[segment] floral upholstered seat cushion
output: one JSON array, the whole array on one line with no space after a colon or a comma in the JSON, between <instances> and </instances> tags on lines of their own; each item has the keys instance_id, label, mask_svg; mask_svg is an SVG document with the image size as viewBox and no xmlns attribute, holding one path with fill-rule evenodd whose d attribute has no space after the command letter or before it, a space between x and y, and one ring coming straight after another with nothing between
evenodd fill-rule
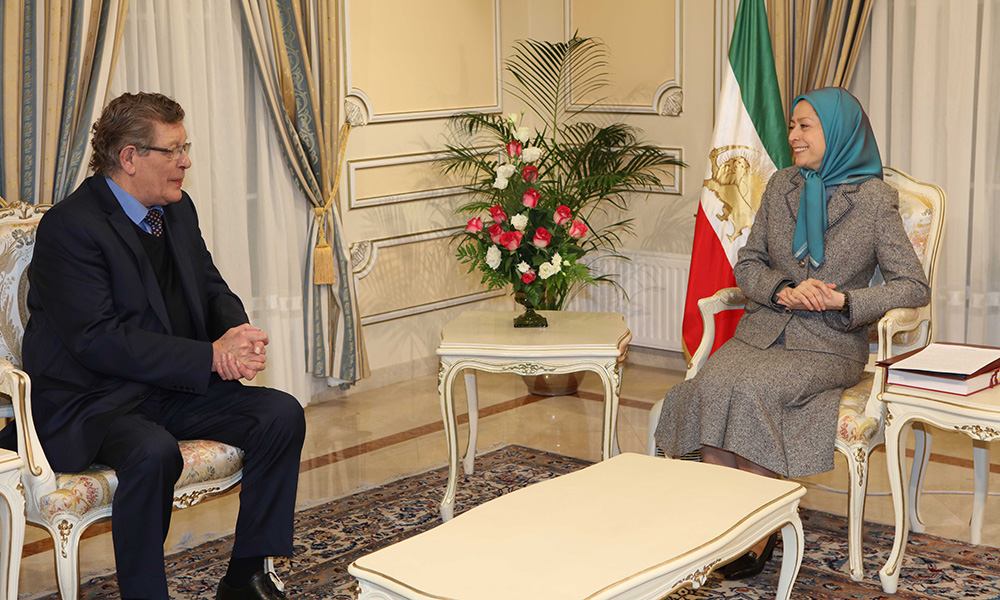
<instances>
[{"instance_id":1,"label":"floral upholstered seat cushion","mask_svg":"<svg viewBox=\"0 0 1000 600\"><path fill-rule=\"evenodd\" d=\"M110 505L118 483L115 471L107 466L95 464L85 472L57 475L57 491L43 497L40 504L41 513L50 520L59 514L69 513L80 517ZM180 450L184 461L184 467L176 485L178 489L194 484L223 479L236 474L242 467L243 452L239 449L219 442L202 440L179 441Z\"/></svg>"},{"instance_id":2,"label":"floral upholstered seat cushion","mask_svg":"<svg viewBox=\"0 0 1000 600\"><path fill-rule=\"evenodd\" d=\"M858 443L866 443L878 431L878 420L865 414L866 407L871 391L873 383L873 374L866 372L859 383L847 389L842 393L839 410L837 433L838 439L849 444Z\"/></svg>"}]
</instances>

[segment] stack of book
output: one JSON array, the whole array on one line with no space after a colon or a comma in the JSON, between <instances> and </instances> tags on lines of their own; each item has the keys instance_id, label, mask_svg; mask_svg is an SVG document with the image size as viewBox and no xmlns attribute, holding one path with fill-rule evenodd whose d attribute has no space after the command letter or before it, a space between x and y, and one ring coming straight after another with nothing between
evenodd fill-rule
<instances>
[{"instance_id":1,"label":"stack of book","mask_svg":"<svg viewBox=\"0 0 1000 600\"><path fill-rule=\"evenodd\" d=\"M921 349L899 355L877 364L888 369L887 383L965 396L996 386L1000 377L1000 348L947 343L933 343Z\"/></svg>"}]
</instances>

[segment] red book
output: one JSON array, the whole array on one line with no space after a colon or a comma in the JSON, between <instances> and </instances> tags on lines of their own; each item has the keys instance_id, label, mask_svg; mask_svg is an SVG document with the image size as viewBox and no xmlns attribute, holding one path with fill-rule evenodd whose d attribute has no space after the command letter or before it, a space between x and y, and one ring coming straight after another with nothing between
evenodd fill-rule
<instances>
[{"instance_id":1,"label":"red book","mask_svg":"<svg viewBox=\"0 0 1000 600\"><path fill-rule=\"evenodd\" d=\"M963 344L936 343L931 346L905 353L877 363L878 366L887 368L887 383L928 390L965 396L996 386L1000 381L1000 348ZM973 369L963 369L943 368L939 371L935 367L914 369L897 364L920 353L925 353L921 358L934 358L926 353L933 352L938 357L943 352L948 352L948 346L954 346L955 350L966 349L978 349L994 351L999 357ZM985 352L980 354L989 358Z\"/></svg>"}]
</instances>

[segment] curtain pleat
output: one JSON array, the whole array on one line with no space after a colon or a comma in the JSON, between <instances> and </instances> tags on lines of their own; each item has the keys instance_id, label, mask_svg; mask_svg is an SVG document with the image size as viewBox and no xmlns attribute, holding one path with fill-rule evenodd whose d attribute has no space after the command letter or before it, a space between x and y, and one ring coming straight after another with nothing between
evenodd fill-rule
<instances>
[{"instance_id":1,"label":"curtain pleat","mask_svg":"<svg viewBox=\"0 0 1000 600\"><path fill-rule=\"evenodd\" d=\"M0 197L5 202L54 203L69 194L84 174L84 157L89 127L107 97L106 82L112 69L121 35L121 24L128 6L127 0L46 0L42 2L5 2L0 9L3 39L0 49L3 81L0 91L3 124L0 130Z\"/></svg>"},{"instance_id":2,"label":"curtain pleat","mask_svg":"<svg viewBox=\"0 0 1000 600\"><path fill-rule=\"evenodd\" d=\"M338 149L342 139L338 134L336 4L319 0L241 0L247 35L247 44L254 57L274 124L282 143L285 159L315 213L309 229L309 250L304 281L307 368L313 375L339 383L352 383L368 374L350 260L338 207L335 202L342 156ZM317 264L317 248L328 243L333 254L333 282L315 283L313 273L323 271ZM345 126L341 135L347 136L349 128Z\"/></svg>"},{"instance_id":3,"label":"curtain pleat","mask_svg":"<svg viewBox=\"0 0 1000 600\"><path fill-rule=\"evenodd\" d=\"M874 0L768 0L769 23L771 27L776 66L783 105L787 114L792 98L812 89L831 86L848 87L855 69L865 30L869 21Z\"/></svg>"}]
</instances>

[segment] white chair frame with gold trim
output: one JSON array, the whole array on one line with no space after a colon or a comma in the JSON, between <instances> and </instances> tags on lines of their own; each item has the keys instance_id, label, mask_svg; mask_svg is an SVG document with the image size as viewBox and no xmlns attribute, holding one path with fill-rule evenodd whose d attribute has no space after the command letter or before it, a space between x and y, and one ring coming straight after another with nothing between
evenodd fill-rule
<instances>
[{"instance_id":1,"label":"white chair frame with gold trim","mask_svg":"<svg viewBox=\"0 0 1000 600\"><path fill-rule=\"evenodd\" d=\"M878 342L872 344L872 352L862 381L842 393L835 448L846 457L849 474L848 501L849 566L852 580L863 581L863 521L871 451L884 443L884 404L878 399L884 385L883 368L874 366L876 362L926 345L931 341L932 313L930 304L919 308L897 308L888 311L877 323ZM904 224L933 290L935 267L944 221L946 196L939 186L917 181L905 173L886 167L883 171L885 181L898 191ZM728 310L742 309L746 300L740 288L724 288L712 296L698 301L704 329L701 343L688 364L686 379L692 379L707 362L715 337L715 314ZM916 504L929 455L930 432L915 426L915 455L909 487L911 528L918 532L923 530ZM662 399L651 408L647 443L649 455L657 452L653 435L663 406Z\"/></svg>"},{"instance_id":2,"label":"white chair frame with gold trim","mask_svg":"<svg viewBox=\"0 0 1000 600\"><path fill-rule=\"evenodd\" d=\"M63 600L78 599L79 577L79 545L85 528L112 515L111 502L118 482L113 469L96 464L83 473L63 474L52 471L36 433L32 415L30 378L20 367L21 340L26 322L27 268L33 251L35 230L48 206L19 203L0 207L0 269L4 274L0 284L0 392L11 399L0 404L0 417L13 417L16 423L19 453L24 462L21 476L25 492L27 521L45 528L52 537L59 590ZM193 506L209 495L224 491L238 483L242 475L242 450L219 442L195 440L178 443L185 463L174 494L174 506L181 509ZM274 569L268 559L268 570Z\"/></svg>"}]
</instances>

